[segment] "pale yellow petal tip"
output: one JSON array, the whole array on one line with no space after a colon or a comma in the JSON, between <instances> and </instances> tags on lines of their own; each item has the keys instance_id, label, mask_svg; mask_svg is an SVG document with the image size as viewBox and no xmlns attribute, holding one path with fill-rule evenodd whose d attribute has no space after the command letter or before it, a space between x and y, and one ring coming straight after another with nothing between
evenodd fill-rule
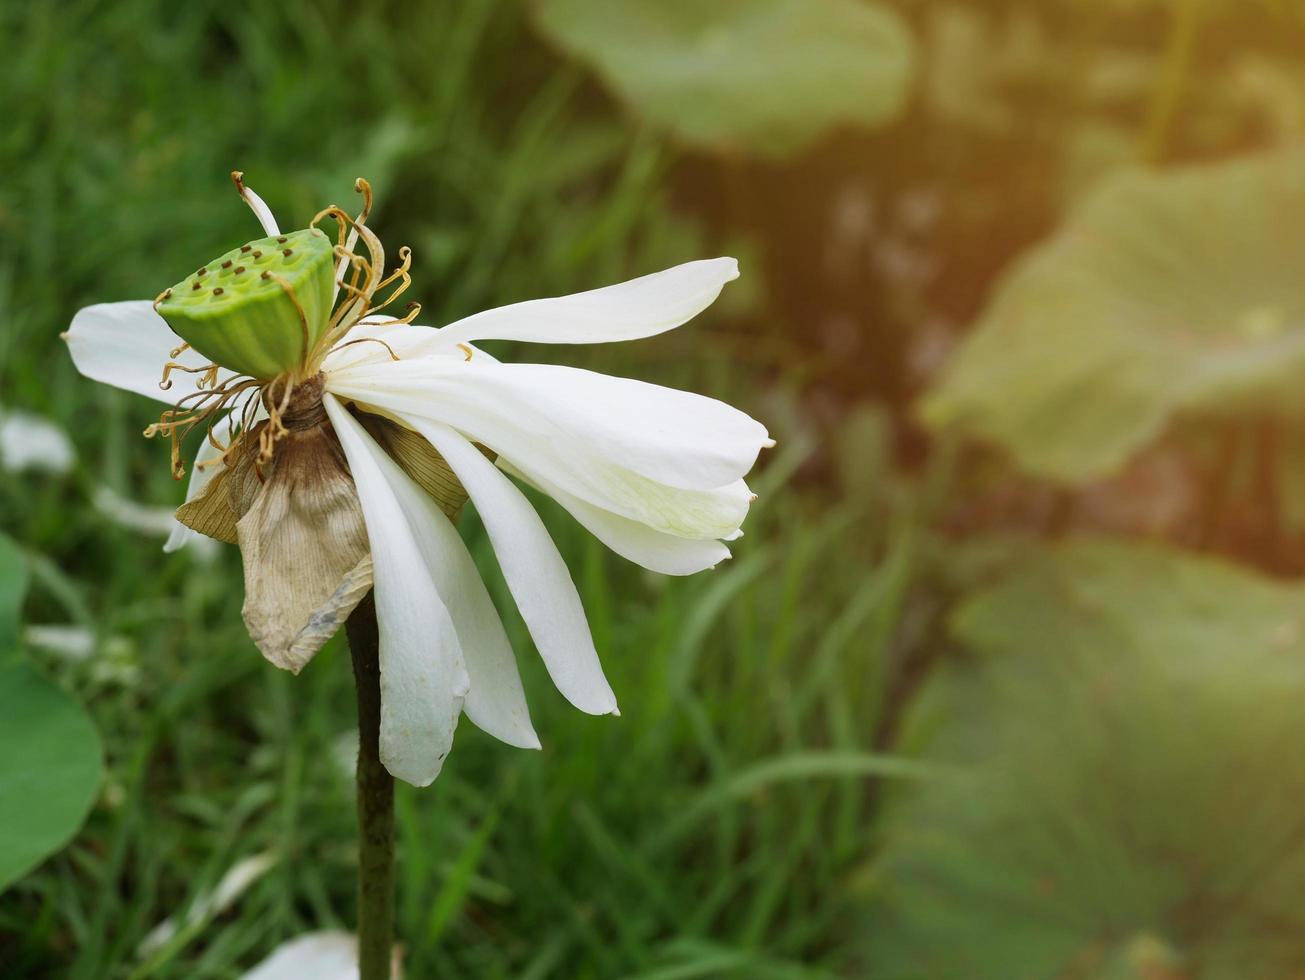
<instances>
[{"instance_id":1,"label":"pale yellow petal tip","mask_svg":"<svg viewBox=\"0 0 1305 980\"><path fill-rule=\"evenodd\" d=\"M738 260L732 257L727 256L722 258L730 264L730 272L725 281L732 281L740 277L740 272Z\"/></svg>"},{"instance_id":2,"label":"pale yellow petal tip","mask_svg":"<svg viewBox=\"0 0 1305 980\"><path fill-rule=\"evenodd\" d=\"M771 438L767 438L762 444L762 448L769 449L775 448L777 444L775 439Z\"/></svg>"}]
</instances>

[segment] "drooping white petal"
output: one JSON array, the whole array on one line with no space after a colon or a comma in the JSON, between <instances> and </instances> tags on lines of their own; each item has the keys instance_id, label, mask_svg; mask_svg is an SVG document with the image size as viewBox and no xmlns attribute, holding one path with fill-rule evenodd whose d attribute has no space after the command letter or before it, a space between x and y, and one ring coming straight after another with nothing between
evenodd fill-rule
<instances>
[{"instance_id":1,"label":"drooping white petal","mask_svg":"<svg viewBox=\"0 0 1305 980\"><path fill-rule=\"evenodd\" d=\"M488 532L505 579L556 687L573 705L591 714L615 713L617 703L599 663L581 601L568 570L538 515L520 490L473 445L450 427L428 419L414 418L408 423L425 437L445 459L467 491Z\"/></svg>"},{"instance_id":2,"label":"drooping white petal","mask_svg":"<svg viewBox=\"0 0 1305 980\"><path fill-rule=\"evenodd\" d=\"M415 417L442 421L575 497L668 534L697 539L721 538L736 531L746 515L752 496L740 479L709 490L687 490L667 485L633 471L595 449L594 440L555 425L546 408L524 407L500 387L493 390L470 382L489 377L509 365L482 365L472 373L472 364L449 364L448 359L431 357L415 361L360 366L327 374L326 389L375 411L402 419ZM604 406L594 405L593 412L602 413Z\"/></svg>"},{"instance_id":3,"label":"drooping white petal","mask_svg":"<svg viewBox=\"0 0 1305 980\"><path fill-rule=\"evenodd\" d=\"M197 391L199 375L176 371L171 374L172 387L164 391L159 384L165 364L170 360L170 352L184 343L154 310L151 301L128 301L119 303L99 304L84 308L77 313L64 336L77 369L86 377L171 404ZM175 360L186 367L204 367L208 361L193 350L185 350ZM233 372L221 371L218 378L219 385L233 376Z\"/></svg>"},{"instance_id":4,"label":"drooping white petal","mask_svg":"<svg viewBox=\"0 0 1305 980\"><path fill-rule=\"evenodd\" d=\"M717 539L700 540L683 538L655 530L645 525L597 507L561 490L553 484L506 461L500 460L500 468L528 482L557 501L591 533L619 555L650 570L667 575L689 575L710 568L731 557L729 549Z\"/></svg>"},{"instance_id":5,"label":"drooping white petal","mask_svg":"<svg viewBox=\"0 0 1305 980\"><path fill-rule=\"evenodd\" d=\"M374 566L374 594L379 631L382 704L380 742L380 759L392 775L419 786L430 784L438 774L450 747L469 684L452 618L434 583L415 539L422 531L412 526L379 460L385 455L344 407L328 394L323 402L348 461L356 485L366 525Z\"/></svg>"},{"instance_id":6,"label":"drooping white petal","mask_svg":"<svg viewBox=\"0 0 1305 980\"><path fill-rule=\"evenodd\" d=\"M583 446L591 453L656 482L682 489L710 489L731 483L750 471L761 448L771 442L764 427L746 414L718 400L688 392L585 370L551 365L463 361L445 356L369 362L330 372L332 390L348 388L358 400L368 400L367 393L379 391L393 396L414 395L423 399L429 411L463 431L471 432L470 426L508 426L564 452L570 443Z\"/></svg>"},{"instance_id":7,"label":"drooping white petal","mask_svg":"<svg viewBox=\"0 0 1305 980\"><path fill-rule=\"evenodd\" d=\"M463 709L477 727L512 746L539 750L540 743L531 723L522 683L508 637L479 572L460 535L444 513L423 490L407 480L416 504L428 513L424 526L435 533L423 536L418 542L440 593L450 611L460 643L470 684Z\"/></svg>"},{"instance_id":8,"label":"drooping white petal","mask_svg":"<svg viewBox=\"0 0 1305 980\"><path fill-rule=\"evenodd\" d=\"M22 411L0 408L0 468L10 472L34 471L62 475L71 471L75 461L75 449L66 431L51 420L35 414Z\"/></svg>"},{"instance_id":9,"label":"drooping white petal","mask_svg":"<svg viewBox=\"0 0 1305 980\"><path fill-rule=\"evenodd\" d=\"M440 331L441 342L448 346L480 339L493 339L574 344L632 340L652 336L680 326L713 303L726 283L738 277L737 260L724 257L690 262L619 284L561 297L533 300L485 311L450 324Z\"/></svg>"},{"instance_id":10,"label":"drooping white petal","mask_svg":"<svg viewBox=\"0 0 1305 980\"><path fill-rule=\"evenodd\" d=\"M452 619L470 684L462 709L479 728L507 743L522 748L540 748L540 742L532 727L521 681L509 640L478 570L458 531L428 493L422 490L363 430L372 458L393 493L437 591Z\"/></svg>"}]
</instances>

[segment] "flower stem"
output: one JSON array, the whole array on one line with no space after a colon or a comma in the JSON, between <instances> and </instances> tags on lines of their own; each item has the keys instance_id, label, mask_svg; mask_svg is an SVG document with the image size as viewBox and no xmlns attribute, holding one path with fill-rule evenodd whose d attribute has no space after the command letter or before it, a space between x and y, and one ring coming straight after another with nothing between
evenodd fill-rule
<instances>
[{"instance_id":1,"label":"flower stem","mask_svg":"<svg viewBox=\"0 0 1305 980\"><path fill-rule=\"evenodd\" d=\"M360 857L358 883L358 947L360 980L389 980L394 930L394 780L379 759L379 735L381 703L377 624L373 599L369 593L348 618L346 627L356 681L359 724L359 752L357 766L357 800L360 841Z\"/></svg>"}]
</instances>

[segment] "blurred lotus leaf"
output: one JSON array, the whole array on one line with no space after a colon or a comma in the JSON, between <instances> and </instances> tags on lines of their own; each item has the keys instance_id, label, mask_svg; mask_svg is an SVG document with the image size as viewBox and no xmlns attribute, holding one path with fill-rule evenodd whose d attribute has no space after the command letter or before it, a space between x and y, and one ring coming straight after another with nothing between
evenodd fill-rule
<instances>
[{"instance_id":1,"label":"blurred lotus leaf","mask_svg":"<svg viewBox=\"0 0 1305 980\"><path fill-rule=\"evenodd\" d=\"M1249 414L1305 415L1305 396L1300 383L1305 356L1305 156L1293 152L1160 173L1127 172L1111 178L1085 201L1059 233L1028 255L998 286L993 300L924 403L921 414L934 428L953 426L1002 445L1030 472L1073 482L1112 474L1174 421Z\"/></svg>"},{"instance_id":2,"label":"blurred lotus leaf","mask_svg":"<svg viewBox=\"0 0 1305 980\"><path fill-rule=\"evenodd\" d=\"M26 569L19 550L6 538L0 535L0 890L6 887L68 841L84 821L101 779L102 755L98 735L85 710L14 652L17 612L26 587Z\"/></svg>"},{"instance_id":3,"label":"blurred lotus leaf","mask_svg":"<svg viewBox=\"0 0 1305 980\"><path fill-rule=\"evenodd\" d=\"M27 568L22 552L14 542L5 535L0 534L0 651L11 650L17 641L19 616L27 586Z\"/></svg>"},{"instance_id":4,"label":"blurred lotus leaf","mask_svg":"<svg viewBox=\"0 0 1305 980\"><path fill-rule=\"evenodd\" d=\"M717 149L740 148L775 158L797 151L837 123L877 126L892 121L904 105L915 59L912 38L901 19L884 6L852 0L656 0L538 0L535 21L548 37L579 59L592 65L614 92L654 123L690 143Z\"/></svg>"},{"instance_id":5,"label":"blurred lotus leaf","mask_svg":"<svg viewBox=\"0 0 1305 980\"><path fill-rule=\"evenodd\" d=\"M869 945L873 975L955 980L1241 980L1297 977L1305 960L1305 840L1305 713L1305 590L1212 560L1120 541L1082 539L1031 554L1004 579L966 601L953 623L956 637L978 657L943 674L918 702L904 738L924 743L934 760L968 767L965 778L928 783L893 802L885 855L876 868L877 899Z\"/></svg>"}]
</instances>

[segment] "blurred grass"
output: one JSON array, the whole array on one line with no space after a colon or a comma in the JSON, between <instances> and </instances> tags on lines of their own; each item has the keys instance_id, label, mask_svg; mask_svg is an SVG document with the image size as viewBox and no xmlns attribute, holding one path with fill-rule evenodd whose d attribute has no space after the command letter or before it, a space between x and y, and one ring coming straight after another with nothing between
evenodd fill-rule
<instances>
[{"instance_id":1,"label":"blurred grass","mask_svg":"<svg viewBox=\"0 0 1305 980\"><path fill-rule=\"evenodd\" d=\"M70 430L82 461L69 479L0 476L0 520L34 561L28 622L73 622L95 629L100 647L90 662L45 665L90 705L106 741L110 779L88 825L71 848L0 898L0 960L5 978L235 978L284 938L353 921L353 808L347 761L353 712L348 662L336 641L297 679L264 664L242 630L238 557L162 556L155 543L106 522L88 503L97 485L155 505L177 500L162 448L137 437L155 406L77 378L56 335L82 304L145 296L257 230L225 176L237 166L291 226L330 200L351 205L353 176L368 175L379 193L375 224L389 245L413 244L423 321L435 323L494 304L588 287L733 248L669 207L660 145L594 104L576 75L531 39L515 3L273 3L132 1L0 6L10 57L0 101L0 304L0 402L48 415ZM474 514L463 522L519 650L543 753L517 753L464 724L446 772L430 791L400 791L400 931L413 977L824 977L857 973L857 875L875 841L874 800L865 776L926 774L876 754L890 691L910 658L916 582L928 572L924 505L855 487L856 505L786 489L812 443L787 407L785 374L735 356L731 331L764 308L746 276L701 323L625 350L563 351L572 362L704 389L772 422L783 443L757 482L761 499L730 564L688 582L656 579L606 553L550 504L541 507L577 580L623 717L590 719L569 708L549 685L497 575ZM271 850L279 863L216 921L200 921L148 956L137 947L156 922L192 907L238 859Z\"/></svg>"}]
</instances>

